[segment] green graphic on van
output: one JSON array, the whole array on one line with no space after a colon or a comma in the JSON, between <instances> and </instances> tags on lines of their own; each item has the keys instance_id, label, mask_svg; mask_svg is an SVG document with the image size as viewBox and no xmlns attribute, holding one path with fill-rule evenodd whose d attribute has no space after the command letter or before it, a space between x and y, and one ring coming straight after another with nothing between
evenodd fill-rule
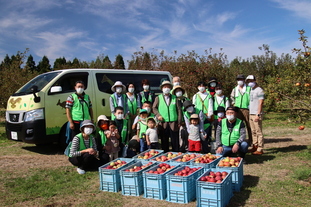
<instances>
[{"instance_id":1,"label":"green graphic on van","mask_svg":"<svg viewBox=\"0 0 311 207\"><path fill-rule=\"evenodd\" d=\"M60 102L60 99L59 99L56 105L61 107L61 108L65 109L66 103L66 101Z\"/></svg>"}]
</instances>

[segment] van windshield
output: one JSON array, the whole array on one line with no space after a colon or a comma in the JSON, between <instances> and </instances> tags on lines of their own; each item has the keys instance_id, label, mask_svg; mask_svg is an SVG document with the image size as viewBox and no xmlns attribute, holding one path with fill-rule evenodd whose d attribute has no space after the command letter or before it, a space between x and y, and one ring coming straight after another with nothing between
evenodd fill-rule
<instances>
[{"instance_id":1,"label":"van windshield","mask_svg":"<svg viewBox=\"0 0 311 207\"><path fill-rule=\"evenodd\" d=\"M38 91L40 91L53 79L59 74L62 72L60 71L56 72L54 72L42 74L36 77L26 84L15 93L11 96L16 96L30 94L32 93L31 89L33 86L37 86L38 87Z\"/></svg>"}]
</instances>

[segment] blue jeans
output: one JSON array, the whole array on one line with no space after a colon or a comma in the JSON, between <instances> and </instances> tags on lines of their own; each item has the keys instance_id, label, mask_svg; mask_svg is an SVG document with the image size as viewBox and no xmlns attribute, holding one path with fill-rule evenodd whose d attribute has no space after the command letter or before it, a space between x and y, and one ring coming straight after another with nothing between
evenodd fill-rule
<instances>
[{"instance_id":1,"label":"blue jeans","mask_svg":"<svg viewBox=\"0 0 311 207\"><path fill-rule=\"evenodd\" d=\"M240 157L244 158L246 153L247 153L248 149L248 143L244 141L239 145L239 149L238 152ZM227 146L223 145L223 150L222 155L223 157L230 156L230 154L234 153L232 151L232 147L234 146Z\"/></svg>"}]
</instances>

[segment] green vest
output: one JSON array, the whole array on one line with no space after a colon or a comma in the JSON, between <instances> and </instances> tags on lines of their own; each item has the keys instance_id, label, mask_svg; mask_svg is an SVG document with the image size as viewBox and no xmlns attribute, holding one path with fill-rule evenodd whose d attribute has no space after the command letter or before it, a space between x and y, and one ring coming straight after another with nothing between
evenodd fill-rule
<instances>
[{"instance_id":1,"label":"green vest","mask_svg":"<svg viewBox=\"0 0 311 207\"><path fill-rule=\"evenodd\" d=\"M102 145L104 146L107 140L106 136L104 132L105 131L99 130L98 132L100 136Z\"/></svg>"},{"instance_id":2,"label":"green vest","mask_svg":"<svg viewBox=\"0 0 311 207\"><path fill-rule=\"evenodd\" d=\"M244 94L242 95L238 90L238 95L239 94L237 97L235 96L236 94L237 87L235 87L234 92L235 101L234 106L238 107L242 109L248 109L250 101L250 95L251 87L247 86L246 85L246 90Z\"/></svg>"},{"instance_id":3,"label":"green vest","mask_svg":"<svg viewBox=\"0 0 311 207\"><path fill-rule=\"evenodd\" d=\"M122 131L120 133L121 139L122 141L120 142L127 144L128 139L127 141L128 127L128 120L124 119L123 120L123 124Z\"/></svg>"},{"instance_id":4,"label":"green vest","mask_svg":"<svg viewBox=\"0 0 311 207\"><path fill-rule=\"evenodd\" d=\"M91 119L89 111L90 101L89 96L86 94L84 94L84 101L80 101L77 94L75 92L73 95L72 93L73 101L74 101L73 106L71 109L71 112L72 120L77 121L89 120Z\"/></svg>"},{"instance_id":5,"label":"green vest","mask_svg":"<svg viewBox=\"0 0 311 207\"><path fill-rule=\"evenodd\" d=\"M127 101L127 96L125 94L121 94L122 99L123 109L124 113L127 113L127 107L126 109ZM111 97L113 101L113 105L114 107L118 107L118 106L117 102L118 103L115 96L115 93L111 94L110 97ZM115 118L115 116L112 112L111 114L111 120L114 120Z\"/></svg>"},{"instance_id":6,"label":"green vest","mask_svg":"<svg viewBox=\"0 0 311 207\"><path fill-rule=\"evenodd\" d=\"M153 92L151 91L149 91L149 96L147 97L145 97L144 91L141 91L140 94L141 98L141 102L142 104L146 101L148 101L152 103L153 100L152 99Z\"/></svg>"},{"instance_id":7,"label":"green vest","mask_svg":"<svg viewBox=\"0 0 311 207\"><path fill-rule=\"evenodd\" d=\"M221 106L225 108L226 111L226 103L229 98L225 96L224 97L221 102L222 103L218 103L217 100L217 99L218 98L214 97L214 108L213 106L214 111L216 111L219 105L220 106ZM218 116L216 115L213 116L215 117L213 118L218 119Z\"/></svg>"},{"instance_id":8,"label":"green vest","mask_svg":"<svg viewBox=\"0 0 311 207\"><path fill-rule=\"evenodd\" d=\"M129 109L129 112L132 114L136 114L137 112L137 100L138 99L134 98L133 102L128 98L127 104Z\"/></svg>"},{"instance_id":9,"label":"green vest","mask_svg":"<svg viewBox=\"0 0 311 207\"><path fill-rule=\"evenodd\" d=\"M161 94L158 96L159 98L158 110L160 114L163 118L163 122L173 122L178 120L176 96L174 95L170 95L170 104L168 107L167 105L164 97L163 94Z\"/></svg>"},{"instance_id":10,"label":"green vest","mask_svg":"<svg viewBox=\"0 0 311 207\"><path fill-rule=\"evenodd\" d=\"M236 118L236 122L231 132L229 130L227 126L227 118L221 120L221 140L222 144L226 146L232 146L237 142L240 137L240 128L242 121L243 120L237 119Z\"/></svg>"},{"instance_id":11,"label":"green vest","mask_svg":"<svg viewBox=\"0 0 311 207\"><path fill-rule=\"evenodd\" d=\"M143 133L146 133L148 127L147 124L143 124L141 121L139 122L138 123L140 127L139 128L139 138L141 138Z\"/></svg>"},{"instance_id":12,"label":"green vest","mask_svg":"<svg viewBox=\"0 0 311 207\"><path fill-rule=\"evenodd\" d=\"M203 100L201 99L200 95L196 94L196 100L195 107L199 109L200 110L202 110L204 114L207 114L208 112L209 103L209 99L210 99L213 97L208 93L207 97Z\"/></svg>"},{"instance_id":13,"label":"green vest","mask_svg":"<svg viewBox=\"0 0 311 207\"><path fill-rule=\"evenodd\" d=\"M87 149L84 142L84 137L83 139L82 133L80 133L76 135L79 139L79 151L81 151ZM93 143L92 142L93 136L91 135L89 136L90 144L90 148L94 147L93 146ZM70 149L71 151L71 147L70 145Z\"/></svg>"}]
</instances>

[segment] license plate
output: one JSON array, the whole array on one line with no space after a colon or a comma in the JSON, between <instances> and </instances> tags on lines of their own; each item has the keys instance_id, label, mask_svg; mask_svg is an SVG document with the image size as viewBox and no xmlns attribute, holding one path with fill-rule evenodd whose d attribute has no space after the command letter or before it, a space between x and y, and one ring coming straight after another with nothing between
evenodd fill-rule
<instances>
[{"instance_id":1,"label":"license plate","mask_svg":"<svg viewBox=\"0 0 311 207\"><path fill-rule=\"evenodd\" d=\"M11 132L11 139L16 140L18 140L17 132Z\"/></svg>"}]
</instances>

